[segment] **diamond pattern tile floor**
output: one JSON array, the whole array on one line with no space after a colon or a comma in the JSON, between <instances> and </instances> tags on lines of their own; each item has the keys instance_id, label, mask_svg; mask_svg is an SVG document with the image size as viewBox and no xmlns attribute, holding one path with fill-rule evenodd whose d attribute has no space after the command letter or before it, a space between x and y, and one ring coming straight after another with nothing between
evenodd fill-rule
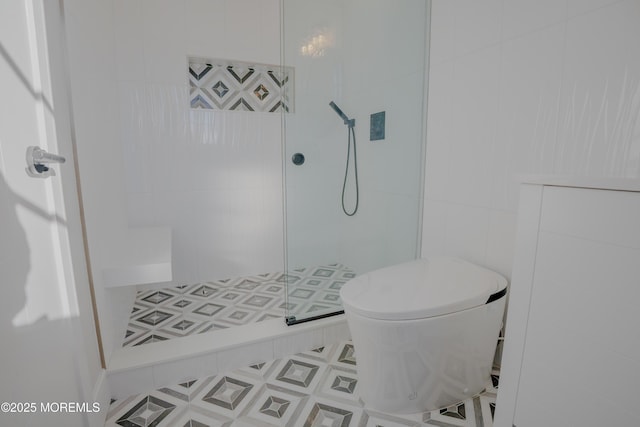
<instances>
[{"instance_id":1,"label":"diamond pattern tile floor","mask_svg":"<svg viewBox=\"0 0 640 427\"><path fill-rule=\"evenodd\" d=\"M338 293L342 285L355 276L354 272L346 266L339 263L291 270L288 274L280 272L215 281L139 292L136 297L122 346L129 347L227 328L275 318L284 318L287 306L291 316L306 317L343 310ZM285 280L289 288L289 295L285 299Z\"/></svg>"},{"instance_id":2,"label":"diamond pattern tile floor","mask_svg":"<svg viewBox=\"0 0 640 427\"><path fill-rule=\"evenodd\" d=\"M250 366L214 376L195 380L115 401L111 404L105 426L110 427L124 426L133 427L151 426L164 427L240 426L337 427L363 427L439 426L492 427L499 376L497 371L493 373L483 393L458 404L435 411L410 415L383 413L367 407L358 396L357 359L351 342L345 341L288 357Z\"/></svg>"}]
</instances>

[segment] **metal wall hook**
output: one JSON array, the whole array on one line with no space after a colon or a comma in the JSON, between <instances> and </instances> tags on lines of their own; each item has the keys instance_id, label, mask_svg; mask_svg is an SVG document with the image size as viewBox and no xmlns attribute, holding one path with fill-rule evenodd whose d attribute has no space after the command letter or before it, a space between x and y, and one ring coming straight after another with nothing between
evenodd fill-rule
<instances>
[{"instance_id":1,"label":"metal wall hook","mask_svg":"<svg viewBox=\"0 0 640 427\"><path fill-rule=\"evenodd\" d=\"M65 158L59 155L51 154L37 146L31 146L27 148L26 157L27 166L26 171L29 176L34 177L45 178L51 176L55 176L55 171L46 165L48 164L55 163L61 164L66 162Z\"/></svg>"}]
</instances>

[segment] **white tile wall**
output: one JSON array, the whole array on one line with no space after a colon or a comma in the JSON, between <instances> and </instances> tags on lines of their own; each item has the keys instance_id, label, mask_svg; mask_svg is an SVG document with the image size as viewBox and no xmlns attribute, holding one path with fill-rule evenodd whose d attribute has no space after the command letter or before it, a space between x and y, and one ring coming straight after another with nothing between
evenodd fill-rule
<instances>
[{"instance_id":1,"label":"white tile wall","mask_svg":"<svg viewBox=\"0 0 640 427\"><path fill-rule=\"evenodd\" d=\"M498 44L501 39L502 23L502 0L490 0L481 2L477 2L472 0L455 1L453 44L455 56L460 57L484 48ZM435 15L432 18L433 22L439 18Z\"/></svg>"},{"instance_id":2,"label":"white tile wall","mask_svg":"<svg viewBox=\"0 0 640 427\"><path fill-rule=\"evenodd\" d=\"M143 41L143 54L145 66L145 72L144 76L147 82L181 85L185 80L185 66L186 60L183 52L187 49L186 42L188 19L184 3L171 0L139 0L142 4L142 23L138 22L139 35Z\"/></svg>"},{"instance_id":3,"label":"white tile wall","mask_svg":"<svg viewBox=\"0 0 640 427\"><path fill-rule=\"evenodd\" d=\"M144 9L141 1L118 0L113 0L114 10L114 14L119 17L118 22L118 31L115 31L115 41L117 48L116 55L117 78L121 81L134 81L139 79L143 76L145 71L144 50L144 41L139 32L139 28L144 18Z\"/></svg>"},{"instance_id":4,"label":"white tile wall","mask_svg":"<svg viewBox=\"0 0 640 427\"><path fill-rule=\"evenodd\" d=\"M286 160L295 152L303 152L308 160L302 168L287 163L288 230L290 266L318 263L319 258L331 262L342 262L359 272L415 257L418 221L416 204L421 178L422 139L421 132L424 71L425 1L408 0L392 3L386 1L356 0L345 2L292 1L285 2L285 58L288 65L296 65L296 92L298 96L295 115L287 118ZM349 116L355 118L360 192L359 212L350 218L342 214L341 195L347 151L347 129L327 104L333 99ZM324 57L310 58L298 54L300 45L317 28L335 37L335 44ZM386 140L369 142L369 114L386 111ZM352 206L354 193L350 187L347 192L347 206Z\"/></svg>"},{"instance_id":5,"label":"white tile wall","mask_svg":"<svg viewBox=\"0 0 640 427\"><path fill-rule=\"evenodd\" d=\"M344 322L336 324L332 326L325 327L323 331L324 337L324 343L328 343L337 342L344 340L351 339L351 335L347 325L346 320Z\"/></svg>"},{"instance_id":6,"label":"white tile wall","mask_svg":"<svg viewBox=\"0 0 640 427\"><path fill-rule=\"evenodd\" d=\"M490 210L485 262L487 267L506 276L510 275L512 265L514 256L515 238L517 215L511 211Z\"/></svg>"},{"instance_id":7,"label":"white tile wall","mask_svg":"<svg viewBox=\"0 0 640 427\"><path fill-rule=\"evenodd\" d=\"M327 328L323 329L318 329L306 332L286 335L275 339L273 342L273 350L275 358L279 358L294 354L302 347L312 349L320 347L331 342L336 342L338 341L326 341L324 338L324 332Z\"/></svg>"},{"instance_id":8,"label":"white tile wall","mask_svg":"<svg viewBox=\"0 0 640 427\"><path fill-rule=\"evenodd\" d=\"M446 229L447 211L449 204L445 202L441 202L431 199L425 200L424 208L421 253L423 257L440 256L444 247L446 240Z\"/></svg>"},{"instance_id":9,"label":"white tile wall","mask_svg":"<svg viewBox=\"0 0 640 427\"><path fill-rule=\"evenodd\" d=\"M172 362L168 362L152 366L152 373L155 388L169 386L197 379L207 375L207 372L217 372L217 354L187 358Z\"/></svg>"},{"instance_id":10,"label":"white tile wall","mask_svg":"<svg viewBox=\"0 0 640 427\"><path fill-rule=\"evenodd\" d=\"M452 125L449 142L449 160L456 165L449 168L447 183L447 198L452 201L477 206L488 207L490 202L492 171L492 158L497 124L495 118L498 112L500 53L500 47L492 47L463 56L454 63L454 82L452 86Z\"/></svg>"},{"instance_id":11,"label":"white tile wall","mask_svg":"<svg viewBox=\"0 0 640 427\"><path fill-rule=\"evenodd\" d=\"M227 39L226 35L228 30L225 23L227 17L225 1L195 0L189 0L185 2L186 13L189 18L189 24L186 28L186 40L190 55L206 57L211 52L214 41ZM226 51L221 51L220 54L226 54L221 58L231 58ZM216 49L223 50L225 46L218 46Z\"/></svg>"},{"instance_id":12,"label":"white tile wall","mask_svg":"<svg viewBox=\"0 0 640 427\"><path fill-rule=\"evenodd\" d=\"M450 144L453 127L453 115L454 67L454 61L448 61L437 64L432 62L429 72L429 98L426 159L438 159L438 161L428 161L425 171L425 200L447 200L448 192L448 178L450 166L451 150ZM427 225L429 221L424 221L423 226ZM435 42L431 42L435 49Z\"/></svg>"},{"instance_id":13,"label":"white tile wall","mask_svg":"<svg viewBox=\"0 0 640 427\"><path fill-rule=\"evenodd\" d=\"M609 5L613 3L619 2L622 0L568 0L568 13L569 17L573 17L583 13L587 13L593 10Z\"/></svg>"},{"instance_id":14,"label":"white tile wall","mask_svg":"<svg viewBox=\"0 0 640 427\"><path fill-rule=\"evenodd\" d=\"M554 154L555 150L559 92L561 84L563 48L565 29L565 24L557 24L504 42L501 60L499 110L496 119L496 133L491 164L493 178L491 208L516 211L518 200L517 174L525 172L551 173L553 169Z\"/></svg>"},{"instance_id":15,"label":"white tile wall","mask_svg":"<svg viewBox=\"0 0 640 427\"><path fill-rule=\"evenodd\" d=\"M274 352L273 341L264 341L237 348L220 351L218 354L218 369L223 372L237 368L239 366L246 366L271 360L274 358Z\"/></svg>"},{"instance_id":16,"label":"white tile wall","mask_svg":"<svg viewBox=\"0 0 640 427\"><path fill-rule=\"evenodd\" d=\"M279 36L279 4L277 0L206 1L142 0L125 1L115 0L116 56L119 91L120 131L125 167L125 183L129 225L167 225L173 230L173 274L175 283L193 282L282 270L282 199L280 114L189 110L188 100L187 57L194 56L273 64L280 64Z\"/></svg>"},{"instance_id":17,"label":"white tile wall","mask_svg":"<svg viewBox=\"0 0 640 427\"><path fill-rule=\"evenodd\" d=\"M431 28L429 54L429 60L432 68L444 61L450 60L455 57L454 40L456 32L455 24L456 20L457 2L445 1L432 1L431 8Z\"/></svg>"},{"instance_id":18,"label":"white tile wall","mask_svg":"<svg viewBox=\"0 0 640 427\"><path fill-rule=\"evenodd\" d=\"M447 209L445 231L445 240L444 255L459 257L481 265L485 265L489 222L489 209L485 208L458 204L448 204Z\"/></svg>"},{"instance_id":19,"label":"white tile wall","mask_svg":"<svg viewBox=\"0 0 640 427\"><path fill-rule=\"evenodd\" d=\"M122 235L128 226L168 226L173 232L173 269L175 281L192 283L197 281L282 270L280 116L247 118L244 113L219 116L208 112L193 112L188 109L187 56L192 55L279 64L279 18L279 1L117 0L88 2L72 0L65 7L76 134L90 249L96 281L97 301L107 359L122 337L118 312L126 308L135 289L109 292L102 289L101 270L109 263L110 251L122 244ZM234 219L234 234L213 235L216 247L200 231L224 221L215 213L197 209L211 206L201 199L218 200L226 196L226 212L242 212ZM220 249L227 246L241 249L220 254ZM226 265L228 270L210 270L212 265ZM256 225L261 226L262 234L253 233ZM251 174L240 168L247 164Z\"/></svg>"},{"instance_id":20,"label":"white tile wall","mask_svg":"<svg viewBox=\"0 0 640 427\"><path fill-rule=\"evenodd\" d=\"M503 12L503 39L508 40L520 35L535 31L552 24L556 24L565 21L567 16L567 0L542 0L535 2L528 0L511 0L509 1L504 1Z\"/></svg>"},{"instance_id":21,"label":"white tile wall","mask_svg":"<svg viewBox=\"0 0 640 427\"><path fill-rule=\"evenodd\" d=\"M560 124L558 132L557 156L563 173L602 176L638 176L640 168L637 155L640 149L640 104L640 55L635 47L640 33L640 4L636 1L623 1L570 19L567 24L566 49L560 104Z\"/></svg>"},{"instance_id":22,"label":"white tile wall","mask_svg":"<svg viewBox=\"0 0 640 427\"><path fill-rule=\"evenodd\" d=\"M146 367L115 373L111 373L109 376L109 385L112 398L113 397L126 397L137 393L141 390L152 390L155 388L153 372L153 367Z\"/></svg>"},{"instance_id":23,"label":"white tile wall","mask_svg":"<svg viewBox=\"0 0 640 427\"><path fill-rule=\"evenodd\" d=\"M640 177L640 52L634 47L640 38L640 4L636 1L537 1L453 2L433 0L427 136L427 155L423 236L423 254L452 253L470 257L498 270L509 278L518 198L518 176L539 173ZM444 236L440 228L444 220L447 230ZM485 236L484 246L479 243L480 236Z\"/></svg>"},{"instance_id":24,"label":"white tile wall","mask_svg":"<svg viewBox=\"0 0 640 427\"><path fill-rule=\"evenodd\" d=\"M100 317L103 344L107 358L121 335L119 318L114 309L120 301L121 295L106 295L102 286L102 271L112 250L118 243L119 234L126 226L127 221L125 208L126 198L123 190L125 170L121 152L116 145L118 138L118 121L116 71L113 34L113 11L110 2L94 2L72 1L64 6L65 22L74 123L83 196L83 202L96 295L98 313Z\"/></svg>"}]
</instances>

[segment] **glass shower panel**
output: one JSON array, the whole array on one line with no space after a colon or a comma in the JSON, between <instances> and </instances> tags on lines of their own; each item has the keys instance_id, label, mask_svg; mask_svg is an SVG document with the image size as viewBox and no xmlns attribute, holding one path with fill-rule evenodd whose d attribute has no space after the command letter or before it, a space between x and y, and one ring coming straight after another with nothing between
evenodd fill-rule
<instances>
[{"instance_id":1,"label":"glass shower panel","mask_svg":"<svg viewBox=\"0 0 640 427\"><path fill-rule=\"evenodd\" d=\"M416 258L418 254L424 149L423 138L428 15L428 0L283 0L283 63L295 70L294 92L288 95L295 98L295 109L284 115L284 171L285 175L287 320L290 324L342 312L339 289L349 278L375 269Z\"/></svg>"}]
</instances>

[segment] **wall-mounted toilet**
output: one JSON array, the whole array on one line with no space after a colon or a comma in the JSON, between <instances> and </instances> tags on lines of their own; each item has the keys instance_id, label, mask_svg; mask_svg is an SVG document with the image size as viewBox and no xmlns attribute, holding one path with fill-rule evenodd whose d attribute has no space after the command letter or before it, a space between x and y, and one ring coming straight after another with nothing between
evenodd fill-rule
<instances>
[{"instance_id":1,"label":"wall-mounted toilet","mask_svg":"<svg viewBox=\"0 0 640 427\"><path fill-rule=\"evenodd\" d=\"M357 277L344 284L340 292L355 349L361 397L367 406L386 412L412 413L439 409L461 401L482 391L489 379L505 306L507 281L501 275L465 261L453 258L428 258L380 269Z\"/></svg>"}]
</instances>

